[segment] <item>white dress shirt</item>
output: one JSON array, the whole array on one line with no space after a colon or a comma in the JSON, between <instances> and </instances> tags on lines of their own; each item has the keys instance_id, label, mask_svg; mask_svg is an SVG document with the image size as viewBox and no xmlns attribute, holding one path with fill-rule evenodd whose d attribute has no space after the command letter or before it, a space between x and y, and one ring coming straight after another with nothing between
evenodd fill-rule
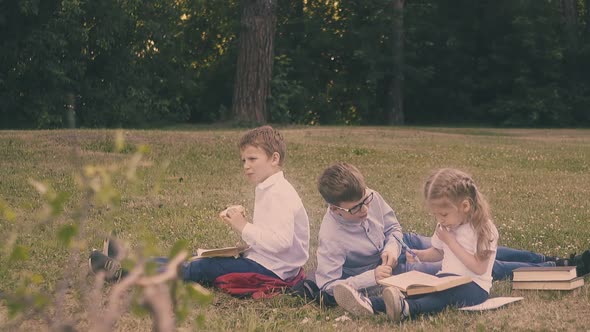
<instances>
[{"instance_id":1,"label":"white dress shirt","mask_svg":"<svg viewBox=\"0 0 590 332\"><path fill-rule=\"evenodd\" d=\"M299 196L291 184L285 179L282 171L274 174L255 187L255 202L253 216L253 222L246 224L242 232L242 238L250 247L243 257L253 260L271 271L284 280L291 278L297 275L300 269L306 262L309 256L309 240L310 234L308 216Z\"/></svg>"}]
</instances>

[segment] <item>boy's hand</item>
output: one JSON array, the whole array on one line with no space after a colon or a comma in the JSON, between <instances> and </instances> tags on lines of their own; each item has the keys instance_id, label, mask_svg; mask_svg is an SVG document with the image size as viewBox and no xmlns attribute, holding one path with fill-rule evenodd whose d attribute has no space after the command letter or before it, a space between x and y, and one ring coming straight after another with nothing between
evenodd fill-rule
<instances>
[{"instance_id":1,"label":"boy's hand","mask_svg":"<svg viewBox=\"0 0 590 332\"><path fill-rule=\"evenodd\" d=\"M396 256L393 252L387 251L383 251L381 255L382 265L386 265L392 268L392 269L396 267L398 263L397 257Z\"/></svg>"},{"instance_id":2,"label":"boy's hand","mask_svg":"<svg viewBox=\"0 0 590 332\"><path fill-rule=\"evenodd\" d=\"M447 228L439 224L437 224L436 231L435 231L438 238L446 244L449 245L450 242L455 240L455 237L453 233L449 232Z\"/></svg>"},{"instance_id":3,"label":"boy's hand","mask_svg":"<svg viewBox=\"0 0 590 332\"><path fill-rule=\"evenodd\" d=\"M231 206L230 206L220 213L221 214L226 214L229 218L229 214L230 212L234 212L236 211L240 213L245 217L246 213L245 208L241 205L233 205Z\"/></svg>"},{"instance_id":4,"label":"boy's hand","mask_svg":"<svg viewBox=\"0 0 590 332\"><path fill-rule=\"evenodd\" d=\"M243 207L239 206L233 206L223 211L219 215L223 221L241 234L247 222L244 215L244 211Z\"/></svg>"},{"instance_id":5,"label":"boy's hand","mask_svg":"<svg viewBox=\"0 0 590 332\"><path fill-rule=\"evenodd\" d=\"M386 278L392 275L392 269L390 266L386 265L380 265L376 267L374 271L375 275L375 279L377 282L382 279Z\"/></svg>"}]
</instances>

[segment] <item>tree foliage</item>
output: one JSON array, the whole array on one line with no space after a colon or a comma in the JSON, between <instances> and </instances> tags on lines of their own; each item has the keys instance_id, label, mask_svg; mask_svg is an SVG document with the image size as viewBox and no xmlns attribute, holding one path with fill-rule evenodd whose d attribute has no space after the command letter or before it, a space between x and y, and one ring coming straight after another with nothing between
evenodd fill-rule
<instances>
[{"instance_id":1,"label":"tree foliage","mask_svg":"<svg viewBox=\"0 0 590 332\"><path fill-rule=\"evenodd\" d=\"M151 126L169 123L230 121L236 69L240 18L239 1L169 0L108 0L96 2L85 0L0 0L0 127L50 128L66 126L66 113L73 94L78 125L84 127ZM590 11L586 0L501 0L492 2L415 0L404 3L403 119L409 124L482 124L508 126L566 126L590 124ZM289 0L277 2L277 29L274 41L274 63L268 113L270 122L314 124L385 124L393 100L387 96L396 68L392 52L394 39L392 1Z\"/></svg>"}]
</instances>

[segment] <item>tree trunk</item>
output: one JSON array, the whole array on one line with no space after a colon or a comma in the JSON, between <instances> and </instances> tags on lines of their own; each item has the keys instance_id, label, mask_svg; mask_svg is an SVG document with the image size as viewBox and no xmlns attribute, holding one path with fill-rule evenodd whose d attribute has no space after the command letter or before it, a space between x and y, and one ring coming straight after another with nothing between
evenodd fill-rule
<instances>
[{"instance_id":1,"label":"tree trunk","mask_svg":"<svg viewBox=\"0 0 590 332\"><path fill-rule=\"evenodd\" d=\"M242 0L241 27L239 36L237 69L235 77L232 111L236 120L246 122L267 123L267 100L270 95L270 84L274 54L274 39L276 28L276 0Z\"/></svg>"},{"instance_id":2,"label":"tree trunk","mask_svg":"<svg viewBox=\"0 0 590 332\"><path fill-rule=\"evenodd\" d=\"M403 84L404 78L403 69L404 63L403 59L404 45L403 14L404 0L393 0L393 15L392 64L392 80L387 95L388 101L387 120L390 125L398 125L404 123L403 96Z\"/></svg>"}]
</instances>

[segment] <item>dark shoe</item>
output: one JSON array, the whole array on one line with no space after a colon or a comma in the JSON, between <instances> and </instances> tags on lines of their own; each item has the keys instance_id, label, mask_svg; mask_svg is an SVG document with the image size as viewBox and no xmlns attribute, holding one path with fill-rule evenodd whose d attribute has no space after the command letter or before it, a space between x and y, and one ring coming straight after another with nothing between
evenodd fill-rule
<instances>
[{"instance_id":1,"label":"dark shoe","mask_svg":"<svg viewBox=\"0 0 590 332\"><path fill-rule=\"evenodd\" d=\"M548 258L547 255L545 261L548 262L555 262L555 265L558 266L570 266L571 264L571 258L562 258L550 256Z\"/></svg>"},{"instance_id":2,"label":"dark shoe","mask_svg":"<svg viewBox=\"0 0 590 332\"><path fill-rule=\"evenodd\" d=\"M552 261L556 263L556 266L579 266L582 262L582 254L578 255L574 253L573 253L567 258L561 258L553 256L546 256L545 262L546 261Z\"/></svg>"},{"instance_id":3,"label":"dark shoe","mask_svg":"<svg viewBox=\"0 0 590 332\"><path fill-rule=\"evenodd\" d=\"M122 248L120 244L112 234L111 233L103 242L103 248L102 253L107 256L113 258L119 258L121 257L117 257L123 252Z\"/></svg>"},{"instance_id":4,"label":"dark shoe","mask_svg":"<svg viewBox=\"0 0 590 332\"><path fill-rule=\"evenodd\" d=\"M93 250L90 255L89 260L89 265L92 272L95 274L103 270L106 274L105 280L115 282L121 279L125 274L119 262L97 250Z\"/></svg>"},{"instance_id":5,"label":"dark shoe","mask_svg":"<svg viewBox=\"0 0 590 332\"><path fill-rule=\"evenodd\" d=\"M288 290L289 294L300 297L306 300L312 300L319 301L320 290L317 285L313 280L303 279L297 283Z\"/></svg>"},{"instance_id":6,"label":"dark shoe","mask_svg":"<svg viewBox=\"0 0 590 332\"><path fill-rule=\"evenodd\" d=\"M590 250L586 250L580 255L576 255L572 258L575 263L577 273L577 277L584 276L590 273Z\"/></svg>"}]
</instances>

